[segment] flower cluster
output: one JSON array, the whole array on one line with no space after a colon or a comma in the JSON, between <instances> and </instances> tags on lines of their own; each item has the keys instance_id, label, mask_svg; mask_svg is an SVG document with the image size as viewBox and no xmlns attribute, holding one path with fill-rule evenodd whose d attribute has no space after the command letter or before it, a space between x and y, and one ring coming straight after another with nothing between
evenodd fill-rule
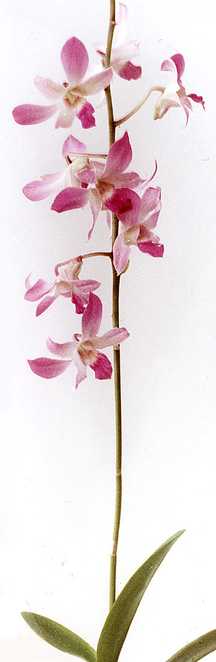
<instances>
[{"instance_id":1,"label":"flower cluster","mask_svg":"<svg viewBox=\"0 0 216 662\"><path fill-rule=\"evenodd\" d=\"M152 181L157 171L157 163L152 176L146 177L128 169L132 160L132 150L128 133L124 132L111 146L108 153L90 153L85 143L70 134L64 141L62 150L64 168L53 174L47 174L26 184L23 189L24 194L30 201L39 201L51 196L51 209L60 214L89 205L92 218L88 234L90 240L99 214L104 211L106 220L110 226L110 211L117 216L119 228L110 254L116 272L120 276L128 266L131 247L136 246L140 251L153 257L163 257L164 247L155 231L161 208L161 190L159 186L153 186ZM96 73L91 73L88 54L85 45L75 36L67 40L61 51L61 59L66 79L61 83L37 76L34 82L38 90L50 101L52 105L39 105L25 104L16 107L13 112L15 122L23 125L40 123L57 114L55 127L70 128L75 118L79 119L83 128L87 129L95 126L95 108L87 99L105 91L115 74L128 81L136 80L142 76L142 68L132 61L139 53L139 44L128 37L127 8L123 3L119 3L111 59L108 67L104 46L98 46L96 51L100 58L100 70ZM82 317L82 333L75 333L72 341L63 344L48 340L48 347L52 354L59 355L61 359L39 358L29 362L31 370L45 379L60 375L73 361L77 370L76 387L86 376L87 366L91 367L98 379L111 378L112 367L108 358L98 350L111 346L119 349L119 345L129 334L125 328L114 328L102 336L98 336L102 315L102 302L93 292L101 286L97 280L81 279L80 275L84 255L59 263L55 268L54 280L50 282L40 279L32 283L30 275L26 280L25 300L37 303L36 316L43 314L59 296L69 299L75 307L75 312ZM188 120L193 101L204 105L203 98L193 93L187 94L182 82L185 65L182 54L176 54L162 63L161 70L173 72L174 81L166 87L155 88L160 94L155 106L154 119L161 119L171 107L182 107ZM124 123L122 118L116 125Z\"/></svg>"}]
</instances>

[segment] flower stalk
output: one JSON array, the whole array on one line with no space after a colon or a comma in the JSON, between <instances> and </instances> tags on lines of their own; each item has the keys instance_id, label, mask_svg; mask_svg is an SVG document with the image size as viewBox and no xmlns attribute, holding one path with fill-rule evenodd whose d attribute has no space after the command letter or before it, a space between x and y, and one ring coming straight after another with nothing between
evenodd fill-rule
<instances>
[{"instance_id":1,"label":"flower stalk","mask_svg":"<svg viewBox=\"0 0 216 662\"><path fill-rule=\"evenodd\" d=\"M110 561L109 600L109 607L112 608L116 598L116 585L117 555L121 516L122 500L122 418L121 395L121 364L120 349L114 349L113 356L114 380L115 423L115 436L116 440L115 477L115 508L113 532L113 543ZM119 301L120 279L112 263L113 270L112 291L112 319L113 327L119 327ZM107 40L106 59L106 66L110 66L113 38L116 20L116 11L115 0L110 0L110 16ZM110 86L105 90L108 116L109 140L109 147L115 142L115 124L111 90ZM112 216L112 249L118 234L118 219L114 213Z\"/></svg>"}]
</instances>

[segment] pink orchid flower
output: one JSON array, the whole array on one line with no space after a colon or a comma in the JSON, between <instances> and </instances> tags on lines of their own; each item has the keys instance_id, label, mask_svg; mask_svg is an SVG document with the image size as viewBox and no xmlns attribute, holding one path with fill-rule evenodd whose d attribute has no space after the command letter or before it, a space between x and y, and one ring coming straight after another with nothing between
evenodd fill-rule
<instances>
[{"instance_id":1,"label":"pink orchid flower","mask_svg":"<svg viewBox=\"0 0 216 662\"><path fill-rule=\"evenodd\" d=\"M61 84L48 79L37 76L34 81L35 85L43 95L54 103L45 106L26 104L18 106L13 110L13 116L16 122L23 125L35 124L44 122L57 112L58 114L55 126L66 128L70 127L76 115L81 122L83 128L89 128L95 126L94 109L92 105L85 99L90 95L94 95L103 90L109 85L112 78L112 68L110 67L88 78L83 80L89 64L89 59L87 51L83 43L75 37L71 37L64 45L61 52L61 59L68 81Z\"/></svg>"},{"instance_id":2,"label":"pink orchid flower","mask_svg":"<svg viewBox=\"0 0 216 662\"><path fill-rule=\"evenodd\" d=\"M164 247L160 242L159 238L152 232L156 226L161 208L161 189L158 187L148 187L144 192L140 199L136 192L126 188L120 190L116 190L112 197L107 204L108 208L116 214L122 225L121 230L114 244L113 253L114 266L119 275L127 268L131 247L133 245L138 247L141 252L150 254L153 257L162 257L164 252Z\"/></svg>"},{"instance_id":3,"label":"pink orchid flower","mask_svg":"<svg viewBox=\"0 0 216 662\"><path fill-rule=\"evenodd\" d=\"M154 119L161 119L171 107L182 107L186 116L186 124L188 123L189 113L192 109L192 105L191 100L202 105L203 109L205 109L205 104L202 96L200 96L194 93L187 94L182 82L182 78L185 68L185 63L184 58L179 52L168 59L163 61L161 67L161 71L172 71L175 76L176 82L169 85L165 88L157 103L156 102Z\"/></svg>"},{"instance_id":4,"label":"pink orchid flower","mask_svg":"<svg viewBox=\"0 0 216 662\"><path fill-rule=\"evenodd\" d=\"M55 268L55 280L51 283L47 282L42 279L38 279L34 284L31 284L30 276L26 280L26 288L25 299L32 302L40 300L40 302L36 308L36 316L38 316L45 312L60 295L71 299L72 303L75 304L75 309L78 314L83 313L86 306L88 305L90 293L97 289L101 284L95 280L79 280L79 275L82 265L82 256L58 264Z\"/></svg>"},{"instance_id":5,"label":"pink orchid flower","mask_svg":"<svg viewBox=\"0 0 216 662\"><path fill-rule=\"evenodd\" d=\"M128 331L124 328L113 328L102 336L97 335L100 327L102 316L102 304L99 298L95 295L91 293L89 297L89 301L82 318L82 334L75 333L72 341L64 343L56 343L49 338L47 342L48 348L52 354L62 357L61 359L51 359L43 357L28 361L30 367L33 372L41 377L48 379L53 378L63 373L73 362L77 370L76 383L76 387L87 377L87 365L93 370L96 378L101 380L111 378L112 374L112 366L107 356L97 350L112 346L118 349L119 344L129 336Z\"/></svg>"},{"instance_id":6,"label":"pink orchid flower","mask_svg":"<svg viewBox=\"0 0 216 662\"><path fill-rule=\"evenodd\" d=\"M134 189L144 182L136 172L125 172L129 165L132 159L132 151L127 131L125 134L110 147L105 164L91 159L75 173L81 187L76 189L70 186L61 191L56 197L51 208L59 213L83 206L89 202L93 217L93 222L88 235L90 238L100 211L106 209L106 202L113 194L115 188L128 187ZM70 150L70 136L66 147Z\"/></svg>"},{"instance_id":7,"label":"pink orchid flower","mask_svg":"<svg viewBox=\"0 0 216 662\"><path fill-rule=\"evenodd\" d=\"M118 3L117 11L116 24L114 34L114 43L111 56L111 64L114 71L122 78L128 80L136 80L140 78L142 73L142 68L133 64L130 59L139 55L139 43L128 39L128 13L127 6L123 3ZM103 65L106 66L106 51L102 48L98 48L97 53L101 56Z\"/></svg>"},{"instance_id":8,"label":"pink orchid flower","mask_svg":"<svg viewBox=\"0 0 216 662\"><path fill-rule=\"evenodd\" d=\"M78 177L78 173L87 167L89 167L90 162L89 157L86 153L86 145L71 135L65 141L63 147L63 155L67 161L67 165L62 171L52 174L45 175L36 180L30 182L24 186L23 191L24 195L31 201L39 201L44 199L57 192L69 187L73 195L73 208L71 205L70 209L74 209L79 208L87 204L88 200L88 196ZM69 150L71 159L66 158Z\"/></svg>"}]
</instances>

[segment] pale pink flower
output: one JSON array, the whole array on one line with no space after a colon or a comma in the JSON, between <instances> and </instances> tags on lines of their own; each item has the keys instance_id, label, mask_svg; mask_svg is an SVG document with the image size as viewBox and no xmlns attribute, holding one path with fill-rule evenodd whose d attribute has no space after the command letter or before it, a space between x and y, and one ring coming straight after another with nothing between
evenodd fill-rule
<instances>
[{"instance_id":1,"label":"pale pink flower","mask_svg":"<svg viewBox=\"0 0 216 662\"><path fill-rule=\"evenodd\" d=\"M57 264L55 268L55 281L50 283L39 278L33 285L31 282L30 276L28 276L25 283L26 287L25 299L32 302L40 301L36 308L36 316L40 315L51 306L54 301L60 296L63 296L70 299L75 306L76 313L83 313L86 306L88 305L90 293L96 290L101 284L95 280L80 280L79 275L82 265L82 256Z\"/></svg>"},{"instance_id":2,"label":"pale pink flower","mask_svg":"<svg viewBox=\"0 0 216 662\"><path fill-rule=\"evenodd\" d=\"M86 378L88 365L94 372L96 378L101 380L111 378L112 374L112 366L107 356L98 350L111 346L115 347L117 351L119 344L129 336L128 331L124 328L114 328L101 336L97 335L100 327L102 316L102 304L99 298L95 295L91 293L89 298L89 302L82 317L82 333L75 333L72 341L65 343L56 343L49 338L47 342L47 346L51 353L61 357L61 359L51 359L43 357L28 361L31 370L36 374L47 379L55 377L63 373L73 362L77 370L76 383L76 388Z\"/></svg>"},{"instance_id":3,"label":"pale pink flower","mask_svg":"<svg viewBox=\"0 0 216 662\"><path fill-rule=\"evenodd\" d=\"M69 186L64 189L58 194L53 203L51 208L59 213L83 206L89 202L93 217L93 222L89 234L90 238L100 211L106 209L106 202L112 195L115 189L128 186L133 189L137 187L144 182L136 172L125 172L129 165L132 159L132 151L127 131L123 136L112 145L108 153L105 163L91 159L82 167L76 172L76 176L82 188L76 191L73 187ZM66 148L69 149L69 141Z\"/></svg>"},{"instance_id":4,"label":"pale pink flower","mask_svg":"<svg viewBox=\"0 0 216 662\"><path fill-rule=\"evenodd\" d=\"M200 96L194 93L187 94L182 82L182 78L185 68L185 63L184 58L179 52L168 59L163 61L161 67L161 71L172 71L175 77L175 81L166 87L159 98L159 99L155 106L154 119L161 119L171 107L182 107L186 116L186 124L188 123L189 113L192 109L192 105L191 100L202 105L203 109L205 109L205 104L202 96Z\"/></svg>"},{"instance_id":5,"label":"pale pink flower","mask_svg":"<svg viewBox=\"0 0 216 662\"><path fill-rule=\"evenodd\" d=\"M48 79L37 76L34 81L35 85L44 96L52 101L52 105L45 106L26 104L18 106L13 110L13 116L16 122L23 125L35 124L44 122L57 112L58 114L55 126L66 128L70 127L76 115L81 122L83 128L89 128L95 126L94 109L92 105L86 100L89 95L94 95L103 90L109 85L112 77L112 68L110 67L86 79L84 78L89 64L89 59L87 51L83 43L75 37L71 37L64 45L61 52L61 59L67 79L67 81L61 84Z\"/></svg>"},{"instance_id":6,"label":"pale pink flower","mask_svg":"<svg viewBox=\"0 0 216 662\"><path fill-rule=\"evenodd\" d=\"M111 64L114 71L122 78L128 80L136 80L141 77L142 71L141 67L133 64L130 60L138 55L139 55L139 45L137 41L129 40L128 35L128 13L127 6L123 3L119 2L117 8L116 24L114 34L114 38L111 56ZM103 65L106 66L106 53L102 46L102 48L97 48L97 53L101 56Z\"/></svg>"},{"instance_id":7,"label":"pale pink flower","mask_svg":"<svg viewBox=\"0 0 216 662\"><path fill-rule=\"evenodd\" d=\"M63 190L67 187L71 187L71 191L73 195L73 205L69 209L75 209L86 205L88 201L88 195L85 190L86 187L82 185L78 177L78 173L87 167L90 167L90 161L88 156L86 156L86 145L71 135L65 141L63 147L63 155L66 159L68 153L68 149L70 146L70 162L67 161L67 164L62 171L52 174L44 175L39 178L28 183L24 186L23 191L24 195L31 201L39 201L45 199L51 195Z\"/></svg>"},{"instance_id":8,"label":"pale pink flower","mask_svg":"<svg viewBox=\"0 0 216 662\"><path fill-rule=\"evenodd\" d=\"M122 273L127 267L131 248L134 244L141 252L150 254L153 257L162 257L164 252L164 247L160 242L159 237L153 233L153 229L156 227L161 207L161 189L158 187L148 187L140 198L136 192L126 188L120 190L116 190L112 197L107 204L108 208L116 214L121 223L121 227L120 232L114 244L113 251L114 266L118 274Z\"/></svg>"}]
</instances>

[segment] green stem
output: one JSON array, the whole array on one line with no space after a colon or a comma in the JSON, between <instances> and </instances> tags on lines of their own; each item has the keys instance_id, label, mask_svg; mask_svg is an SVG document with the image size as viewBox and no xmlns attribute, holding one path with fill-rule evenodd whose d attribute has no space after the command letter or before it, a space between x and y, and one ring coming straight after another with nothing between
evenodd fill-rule
<instances>
[{"instance_id":1,"label":"green stem","mask_svg":"<svg viewBox=\"0 0 216 662\"><path fill-rule=\"evenodd\" d=\"M150 89L137 105L127 114L121 118L120 118L116 120L115 119L114 126L117 127L121 125L127 121L137 113L146 102L152 93L153 92L158 92L163 93L165 88L161 86L155 86L150 88Z\"/></svg>"},{"instance_id":2,"label":"green stem","mask_svg":"<svg viewBox=\"0 0 216 662\"><path fill-rule=\"evenodd\" d=\"M121 515L122 497L122 421L121 398L121 376L120 349L115 349L113 358L114 368L114 386L115 408L115 426L116 448L116 477L115 500L115 509L113 533L113 543L110 561L109 601L109 605L111 610L116 598L116 583L117 555ZM112 291L112 317L113 327L119 327L119 297L120 277L117 275L112 261L113 280ZM106 60L106 66L110 65L112 46L116 15L115 10L115 0L110 0L110 17L107 41ZM115 141L115 125L111 90L110 86L105 90L106 96L108 117L109 135L109 145L111 146ZM112 221L112 248L118 233L118 218L113 214Z\"/></svg>"}]
</instances>

